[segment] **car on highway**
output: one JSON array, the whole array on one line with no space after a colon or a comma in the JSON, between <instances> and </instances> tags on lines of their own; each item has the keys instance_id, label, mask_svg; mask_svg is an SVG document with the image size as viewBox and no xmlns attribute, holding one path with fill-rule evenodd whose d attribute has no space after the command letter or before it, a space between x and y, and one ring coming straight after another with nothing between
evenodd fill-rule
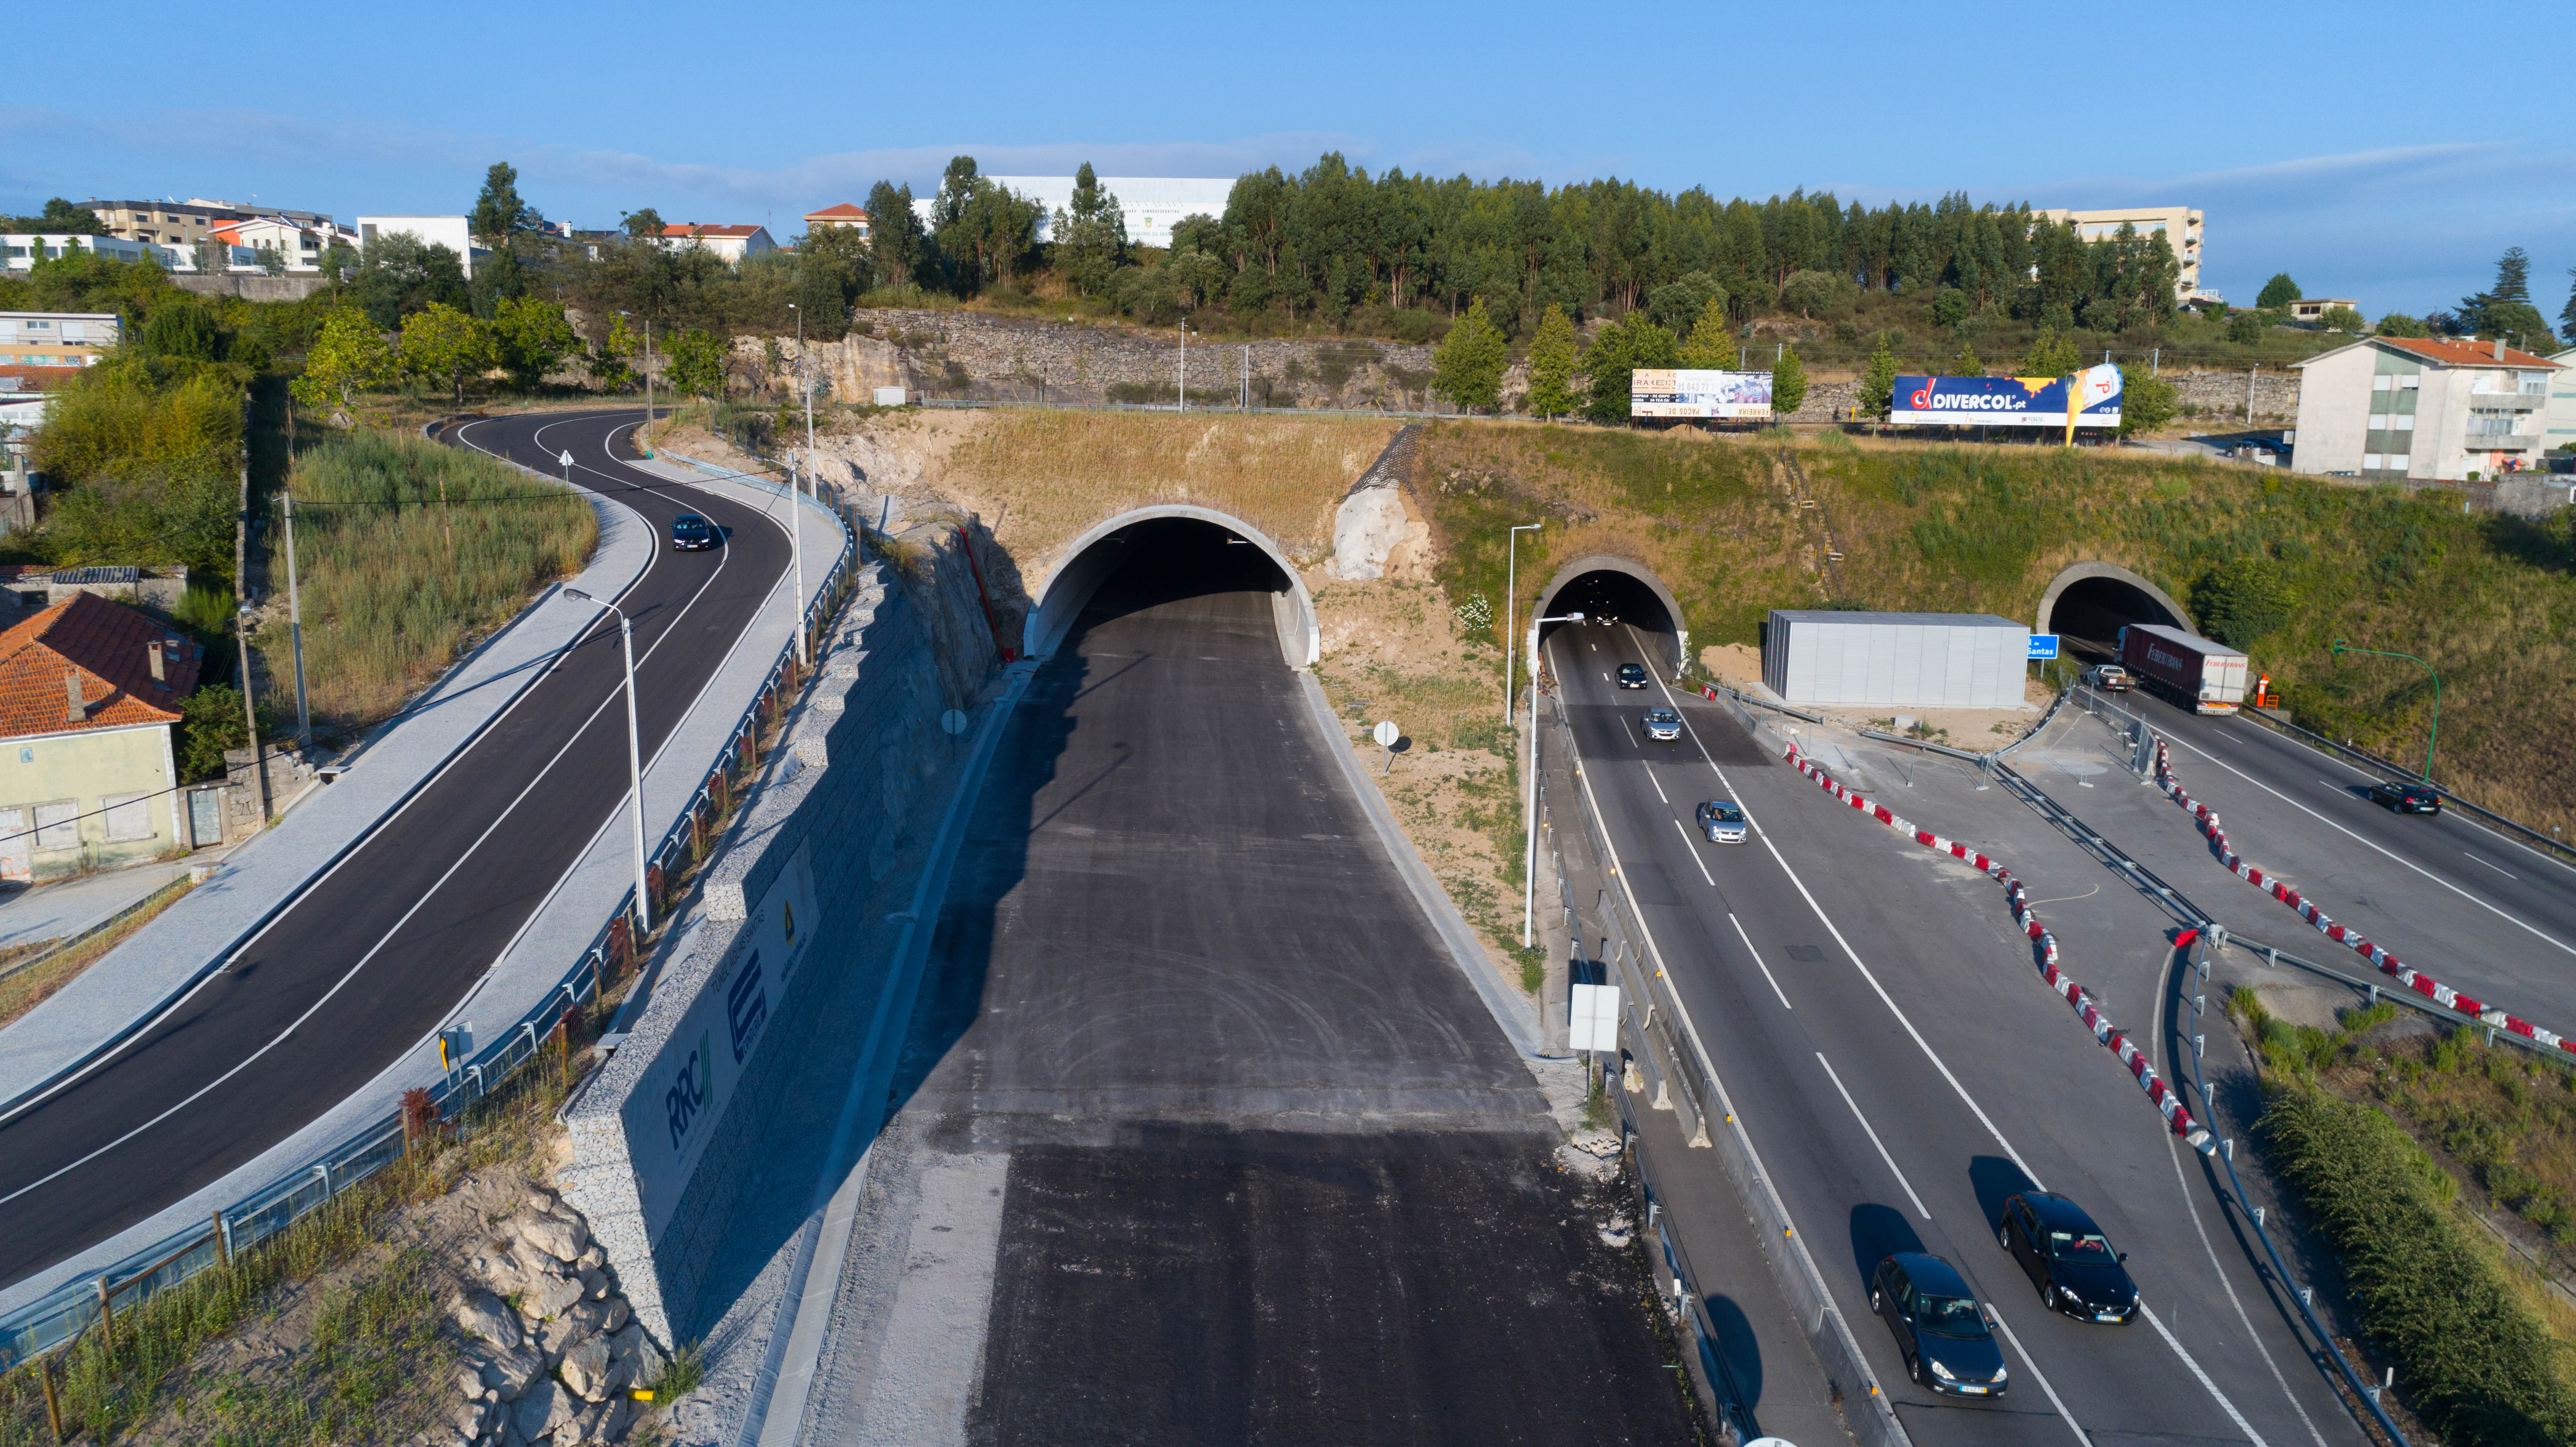
<instances>
[{"instance_id":1,"label":"car on highway","mask_svg":"<svg viewBox=\"0 0 2576 1447\"><path fill-rule=\"evenodd\" d=\"M1649 709L1642 717L1642 725L1648 737L1658 741L1677 741L1681 735L1681 719L1676 711L1666 708Z\"/></svg>"},{"instance_id":2,"label":"car on highway","mask_svg":"<svg viewBox=\"0 0 2576 1447\"><path fill-rule=\"evenodd\" d=\"M2115 1251L2087 1213L2071 1199L2053 1192L2027 1192L2006 1199L1997 1238L2033 1282L2046 1308L2081 1321L2124 1324L2134 1322L2139 1308L2139 1292L2122 1265L2127 1254Z\"/></svg>"},{"instance_id":3,"label":"car on highway","mask_svg":"<svg viewBox=\"0 0 2576 1447\"><path fill-rule=\"evenodd\" d=\"M1741 808L1728 799L1702 801L1695 809L1695 821L1710 842L1740 844L1746 842L1748 831L1748 820Z\"/></svg>"},{"instance_id":4,"label":"car on highway","mask_svg":"<svg viewBox=\"0 0 2576 1447\"><path fill-rule=\"evenodd\" d=\"M2087 684L2102 691L2126 691L2134 688L2135 678L2118 664L2097 664L2086 670L2084 677Z\"/></svg>"},{"instance_id":5,"label":"car on highway","mask_svg":"<svg viewBox=\"0 0 2576 1447\"><path fill-rule=\"evenodd\" d=\"M1620 665L1616 672L1617 685L1622 688L1644 689L1648 680L1646 670L1640 665L1632 663Z\"/></svg>"},{"instance_id":6,"label":"car on highway","mask_svg":"<svg viewBox=\"0 0 2576 1447\"><path fill-rule=\"evenodd\" d=\"M1999 1398L2007 1389L2007 1370L2000 1350L1972 1291L1951 1263L1929 1253L1905 1252L1887 1256L1879 1263L1872 1281L1871 1306L1889 1324L1911 1379L1941 1394Z\"/></svg>"},{"instance_id":7,"label":"car on highway","mask_svg":"<svg viewBox=\"0 0 2576 1447\"><path fill-rule=\"evenodd\" d=\"M717 547L722 539L721 531L707 519L694 513L682 513L672 520L670 535L672 547L677 550L703 550Z\"/></svg>"},{"instance_id":8,"label":"car on highway","mask_svg":"<svg viewBox=\"0 0 2576 1447\"><path fill-rule=\"evenodd\" d=\"M2442 809L2439 792L2427 784L2404 779L2384 779L2373 782L2368 791L2372 801L2384 805L2398 813L2438 814Z\"/></svg>"}]
</instances>

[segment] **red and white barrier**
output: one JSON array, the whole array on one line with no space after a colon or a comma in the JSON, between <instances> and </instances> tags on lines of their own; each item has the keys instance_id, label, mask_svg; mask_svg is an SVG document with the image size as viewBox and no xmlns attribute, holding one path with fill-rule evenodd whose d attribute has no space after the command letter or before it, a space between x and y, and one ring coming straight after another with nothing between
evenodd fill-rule
<instances>
[{"instance_id":1,"label":"red and white barrier","mask_svg":"<svg viewBox=\"0 0 2576 1447\"><path fill-rule=\"evenodd\" d=\"M2281 901L2328 938L2355 950L2400 984L2459 1014L2574 1054L2576 1043L2454 990L2402 963L2397 957L2347 927L2337 923L2296 891L2243 860L2230 846L2217 814L2205 804L2194 802L2172 773L2165 741L2159 738L2156 745L2155 782L2178 804L2190 812L2196 825L2218 850L2221 863L2233 873Z\"/></svg>"},{"instance_id":2,"label":"red and white barrier","mask_svg":"<svg viewBox=\"0 0 2576 1447\"><path fill-rule=\"evenodd\" d=\"M2003 885L2012 915L2034 945L2042 976L2053 991L2065 999L2096 1038L2124 1064L2177 1135L2204 1153L2214 1148L2207 1131L2197 1126L2178 1096L2154 1071L2146 1052L2102 1013L2097 1002L2059 967L2059 949L2054 938L2027 903L2027 888L1996 860L1965 845L1920 828L1834 781L1823 769L1804 756L1793 742L1786 753L1787 762L1836 798L1928 847L1970 864Z\"/></svg>"}]
</instances>

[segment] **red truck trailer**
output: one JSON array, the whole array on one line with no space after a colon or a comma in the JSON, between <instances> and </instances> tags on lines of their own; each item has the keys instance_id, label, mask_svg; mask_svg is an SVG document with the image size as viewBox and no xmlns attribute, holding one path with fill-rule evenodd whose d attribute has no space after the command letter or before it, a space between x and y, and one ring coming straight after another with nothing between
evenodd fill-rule
<instances>
[{"instance_id":1,"label":"red truck trailer","mask_svg":"<svg viewBox=\"0 0 2576 1447\"><path fill-rule=\"evenodd\" d=\"M2160 695L2202 714L2234 714L2245 700L2249 661L2243 653L2220 643L2168 626L2136 624L2123 627L2119 636L2118 661Z\"/></svg>"}]
</instances>

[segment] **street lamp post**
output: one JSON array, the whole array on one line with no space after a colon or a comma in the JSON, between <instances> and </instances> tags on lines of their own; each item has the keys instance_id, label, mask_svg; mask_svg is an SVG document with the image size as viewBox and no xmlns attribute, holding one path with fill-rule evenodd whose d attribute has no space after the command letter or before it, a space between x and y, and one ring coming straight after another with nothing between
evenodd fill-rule
<instances>
[{"instance_id":1,"label":"street lamp post","mask_svg":"<svg viewBox=\"0 0 2576 1447\"><path fill-rule=\"evenodd\" d=\"M650 357L650 320L648 316L644 321L643 371L646 391L646 405L642 436L642 452L648 459L651 455L650 423L653 419L652 376ZM633 313L620 310L619 316L631 317Z\"/></svg>"},{"instance_id":2,"label":"street lamp post","mask_svg":"<svg viewBox=\"0 0 2576 1447\"><path fill-rule=\"evenodd\" d=\"M1188 335L1187 318L1183 317L1179 325L1179 346L1178 405L1176 410L1186 412L1186 340Z\"/></svg>"},{"instance_id":3,"label":"street lamp post","mask_svg":"<svg viewBox=\"0 0 2576 1447\"><path fill-rule=\"evenodd\" d=\"M2338 638L2331 643L2331 656L2339 657L2346 652L2396 658L2414 662L2424 668L2433 681L2434 691L2433 705L2422 777L2426 784L2432 784L2431 766L2438 737L2438 725L2441 694L2441 682L2437 671L2428 663L2416 656L2400 652L2355 647Z\"/></svg>"},{"instance_id":4,"label":"street lamp post","mask_svg":"<svg viewBox=\"0 0 2576 1447\"><path fill-rule=\"evenodd\" d=\"M1504 722L1509 724L1510 698L1513 689L1513 651L1508 644L1515 635L1514 622L1516 610L1516 546L1518 531L1541 529L1543 522L1514 526L1509 529L1507 552L1506 620L1501 634L1506 658L1506 685L1503 692Z\"/></svg>"},{"instance_id":5,"label":"street lamp post","mask_svg":"<svg viewBox=\"0 0 2576 1447\"><path fill-rule=\"evenodd\" d=\"M631 815L637 905L640 922L639 939L652 929L651 900L644 828L644 804L641 788L640 744L636 707L636 688L630 619L617 605L578 589L566 587L562 593L570 599L590 603L617 616L625 673L626 714L630 761Z\"/></svg>"},{"instance_id":6,"label":"street lamp post","mask_svg":"<svg viewBox=\"0 0 2576 1447\"><path fill-rule=\"evenodd\" d=\"M1534 918L1534 868L1536 819L1535 796L1540 760L1536 712L1538 704L1538 644L1540 626L1554 622L1583 622L1585 615L1578 612L1554 617L1534 617L1529 628L1530 671L1529 700L1529 762L1525 809L1527 836L1525 848L1525 898L1523 944L1525 949L1532 943Z\"/></svg>"},{"instance_id":7,"label":"street lamp post","mask_svg":"<svg viewBox=\"0 0 2576 1447\"><path fill-rule=\"evenodd\" d=\"M800 669L809 665L803 615L804 595L801 538L802 467L791 464L791 504L788 520L791 543L793 586L791 598L791 625L794 629L796 658ZM789 309L797 311L797 339L800 388L804 383L805 367L802 339L802 311L790 302ZM810 412L810 391L806 399L808 411L808 465L813 442Z\"/></svg>"},{"instance_id":8,"label":"street lamp post","mask_svg":"<svg viewBox=\"0 0 2576 1447\"><path fill-rule=\"evenodd\" d=\"M311 748L312 741L300 618L300 595L293 525L293 499L291 491L281 493L282 499L290 597L290 628L297 703L298 741L300 747Z\"/></svg>"}]
</instances>

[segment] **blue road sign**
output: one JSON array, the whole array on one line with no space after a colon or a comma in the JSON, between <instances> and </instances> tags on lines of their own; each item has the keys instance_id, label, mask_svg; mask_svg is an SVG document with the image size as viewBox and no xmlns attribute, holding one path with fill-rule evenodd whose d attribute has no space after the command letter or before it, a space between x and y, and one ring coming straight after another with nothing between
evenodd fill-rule
<instances>
[{"instance_id":1,"label":"blue road sign","mask_svg":"<svg viewBox=\"0 0 2576 1447\"><path fill-rule=\"evenodd\" d=\"M2059 657L2059 635L2034 633L2030 635L2027 658L2031 660L2053 660Z\"/></svg>"}]
</instances>

